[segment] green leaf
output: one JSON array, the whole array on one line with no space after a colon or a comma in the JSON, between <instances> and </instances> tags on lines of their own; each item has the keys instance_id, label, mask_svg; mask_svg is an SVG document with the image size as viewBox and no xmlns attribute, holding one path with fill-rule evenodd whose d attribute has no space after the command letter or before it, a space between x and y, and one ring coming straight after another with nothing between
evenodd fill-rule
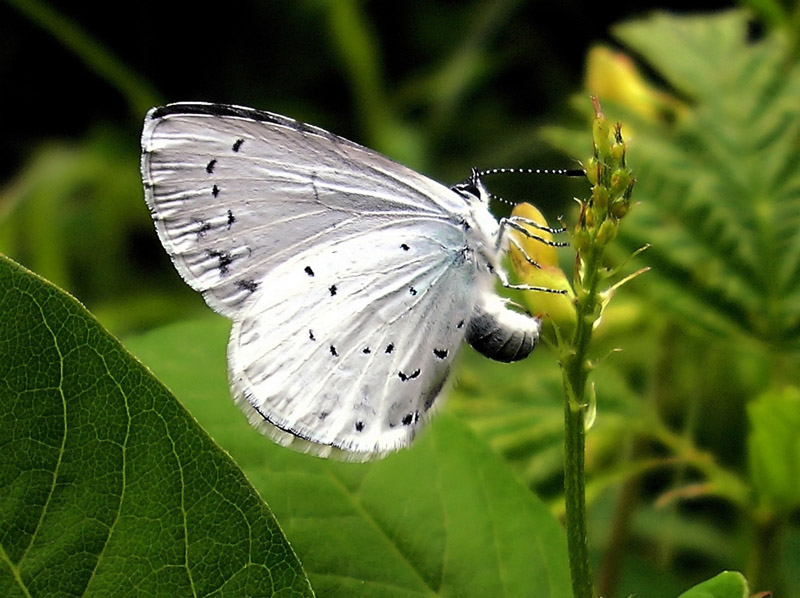
<instances>
[{"instance_id":1,"label":"green leaf","mask_svg":"<svg viewBox=\"0 0 800 598\"><path fill-rule=\"evenodd\" d=\"M748 594L748 586L745 578L740 573L731 571L724 571L716 576L693 587L680 595L678 598L747 598Z\"/></svg>"},{"instance_id":2,"label":"green leaf","mask_svg":"<svg viewBox=\"0 0 800 598\"><path fill-rule=\"evenodd\" d=\"M312 596L309 581L272 515L231 459L216 446L158 381L120 346L76 300L0 255L0 596Z\"/></svg>"},{"instance_id":3,"label":"green leaf","mask_svg":"<svg viewBox=\"0 0 800 598\"><path fill-rule=\"evenodd\" d=\"M761 505L775 512L789 513L800 506L800 416L800 391L795 387L789 387L781 391L768 391L747 406L751 427L748 443L749 462L752 481Z\"/></svg>"},{"instance_id":4,"label":"green leaf","mask_svg":"<svg viewBox=\"0 0 800 598\"><path fill-rule=\"evenodd\" d=\"M412 447L377 462L362 464L335 462L301 454L275 445L252 428L230 399L227 386L225 350L229 324L219 318L165 327L126 342L175 392L215 439L231 453L271 506L302 562L317 592L324 597L379 596L536 596L560 598L570 594L564 531L541 502L513 476L508 466L458 419L447 413L439 413Z\"/></svg>"}]
</instances>

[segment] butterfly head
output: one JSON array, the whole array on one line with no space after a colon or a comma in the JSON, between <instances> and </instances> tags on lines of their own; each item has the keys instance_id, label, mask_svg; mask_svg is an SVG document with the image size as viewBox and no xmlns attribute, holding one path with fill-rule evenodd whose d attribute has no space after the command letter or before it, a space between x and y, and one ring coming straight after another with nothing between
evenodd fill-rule
<instances>
[{"instance_id":1,"label":"butterfly head","mask_svg":"<svg viewBox=\"0 0 800 598\"><path fill-rule=\"evenodd\" d=\"M488 206L491 195L485 187L481 178L481 174L477 169L473 168L469 177L465 180L453 186L452 189L470 203L478 201Z\"/></svg>"}]
</instances>

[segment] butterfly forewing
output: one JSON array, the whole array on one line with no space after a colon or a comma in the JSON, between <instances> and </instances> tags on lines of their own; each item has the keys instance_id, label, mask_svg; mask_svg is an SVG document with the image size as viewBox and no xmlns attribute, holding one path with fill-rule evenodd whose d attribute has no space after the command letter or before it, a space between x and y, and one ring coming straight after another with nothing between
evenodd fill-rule
<instances>
[{"instance_id":1,"label":"butterfly forewing","mask_svg":"<svg viewBox=\"0 0 800 598\"><path fill-rule=\"evenodd\" d=\"M316 128L274 114L236 107L194 103L176 104L152 110L144 123L142 167L147 199L160 238L184 280L202 293L211 307L235 321L229 348L230 374L238 400L255 422L271 428L320 446L349 450L366 457L406 445L443 385L476 299L476 267L466 241L467 205L457 193L370 150Z\"/></svg>"},{"instance_id":2,"label":"butterfly forewing","mask_svg":"<svg viewBox=\"0 0 800 598\"><path fill-rule=\"evenodd\" d=\"M147 200L162 241L182 276L192 287L204 293L207 302L218 311L233 318L248 296L242 291L288 257L320 242L321 237L337 229L341 235L357 234L381 219L409 216L421 216L446 219L465 210L463 202L447 188L368 149L315 128L276 115L239 108L217 107L222 115L214 115L215 104L180 104L150 111L143 135L143 171Z\"/></svg>"}]
</instances>

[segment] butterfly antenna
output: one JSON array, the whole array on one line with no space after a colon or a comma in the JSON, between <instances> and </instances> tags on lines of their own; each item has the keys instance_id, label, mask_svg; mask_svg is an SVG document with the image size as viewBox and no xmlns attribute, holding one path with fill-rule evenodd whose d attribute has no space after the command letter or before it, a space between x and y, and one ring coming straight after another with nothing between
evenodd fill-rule
<instances>
[{"instance_id":1,"label":"butterfly antenna","mask_svg":"<svg viewBox=\"0 0 800 598\"><path fill-rule=\"evenodd\" d=\"M500 202L510 206L514 206L518 205L518 202L514 202L506 199L497 195L490 193L489 192L489 197L491 200Z\"/></svg>"},{"instance_id":2,"label":"butterfly antenna","mask_svg":"<svg viewBox=\"0 0 800 598\"><path fill-rule=\"evenodd\" d=\"M582 178L586 176L585 170L581 169L544 169L522 168L496 168L481 170L473 168L470 179L474 181L485 176L501 174L525 174L548 175L553 175ZM512 206L518 205L518 202L514 202L493 194L489 194L490 199Z\"/></svg>"},{"instance_id":3,"label":"butterfly antenna","mask_svg":"<svg viewBox=\"0 0 800 598\"><path fill-rule=\"evenodd\" d=\"M480 178L486 176L500 174L518 174L555 175L571 177L586 177L586 172L582 169L544 169L522 168L494 168L483 170L473 170L473 176Z\"/></svg>"}]
</instances>

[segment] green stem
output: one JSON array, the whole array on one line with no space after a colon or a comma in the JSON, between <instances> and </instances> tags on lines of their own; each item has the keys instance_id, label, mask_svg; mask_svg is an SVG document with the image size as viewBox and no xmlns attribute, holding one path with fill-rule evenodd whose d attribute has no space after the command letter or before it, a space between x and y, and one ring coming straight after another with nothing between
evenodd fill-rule
<instances>
[{"instance_id":1,"label":"green stem","mask_svg":"<svg viewBox=\"0 0 800 598\"><path fill-rule=\"evenodd\" d=\"M565 471L565 495L566 521L570 569L574 598L593 598L593 591L591 571L589 559L587 534L584 477L585 434L584 429L584 409L570 409L570 401L566 401L565 408L566 442Z\"/></svg>"},{"instance_id":2,"label":"green stem","mask_svg":"<svg viewBox=\"0 0 800 598\"><path fill-rule=\"evenodd\" d=\"M598 282L597 257L592 250L585 258L585 270L583 278L583 289L578 291L577 323L572 346L562 360L564 383L566 392L565 411L565 503L567 536L571 575L574 598L594 598L594 593L588 548L585 495L585 417L586 409L585 392L590 366L587 356L588 348L591 339L593 326L597 316L597 288Z\"/></svg>"}]
</instances>

